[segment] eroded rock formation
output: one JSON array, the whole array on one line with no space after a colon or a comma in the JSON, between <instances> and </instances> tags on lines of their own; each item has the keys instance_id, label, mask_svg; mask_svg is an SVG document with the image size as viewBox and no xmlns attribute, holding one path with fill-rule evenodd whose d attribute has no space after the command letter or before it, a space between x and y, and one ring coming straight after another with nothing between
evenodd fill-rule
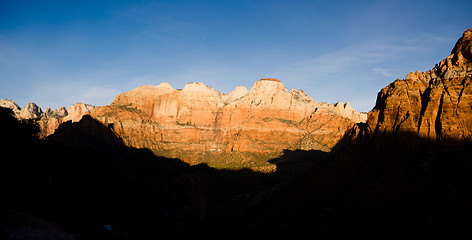
<instances>
[{"instance_id":1,"label":"eroded rock formation","mask_svg":"<svg viewBox=\"0 0 472 240\"><path fill-rule=\"evenodd\" d=\"M19 119L36 119L40 128L39 136L43 138L54 133L61 124L68 121L77 122L85 115L90 115L110 128L129 146L159 150L197 152L227 153L235 151L268 154L279 152L285 149L294 149L330 151L353 124L360 122L365 122L367 117L366 113L358 113L347 103L339 102L335 104L317 103L301 90L287 90L280 80L270 78L258 80L249 91L241 85L227 95L201 83L189 83L181 90L174 89L167 83L162 83L157 86L142 86L128 92L119 94L109 106L97 107L81 103L72 106L67 110L63 107L53 111L48 108L43 112L36 104L31 103L21 110L12 100L2 100L1 105L12 109ZM185 156L178 155L186 161Z\"/></svg>"},{"instance_id":2,"label":"eroded rock formation","mask_svg":"<svg viewBox=\"0 0 472 240\"><path fill-rule=\"evenodd\" d=\"M83 115L89 115L93 110L95 107L95 106L88 104L81 103L77 103L77 104L70 106L68 110L66 112L68 113L64 116L63 121L65 122L70 120L73 122L77 122L81 120ZM64 112L65 109L61 111Z\"/></svg>"},{"instance_id":3,"label":"eroded rock formation","mask_svg":"<svg viewBox=\"0 0 472 240\"><path fill-rule=\"evenodd\" d=\"M40 131L39 136L40 134L40 138L43 138L50 135L54 133L56 129L60 126L60 124L64 122L64 118L69 115L65 107L61 107L59 108L58 108L53 111L49 108L47 108L39 119L38 124L39 122Z\"/></svg>"},{"instance_id":4,"label":"eroded rock formation","mask_svg":"<svg viewBox=\"0 0 472 240\"><path fill-rule=\"evenodd\" d=\"M397 80L381 90L378 94L376 105L368 115L368 130L377 135L387 134L408 133L431 140L472 140L472 28L469 28L457 42L450 55L439 63L433 69L426 72L410 72L404 80Z\"/></svg>"},{"instance_id":5,"label":"eroded rock formation","mask_svg":"<svg viewBox=\"0 0 472 240\"><path fill-rule=\"evenodd\" d=\"M7 99L1 99L0 102L0 107L8 108L11 109L16 116L19 115L21 109L13 100Z\"/></svg>"},{"instance_id":6,"label":"eroded rock formation","mask_svg":"<svg viewBox=\"0 0 472 240\"><path fill-rule=\"evenodd\" d=\"M0 107L11 108L16 118L21 119L29 119L36 120L39 126L39 130L38 137L43 138L48 136L54 133L57 128L64 122L70 121L77 122L81 120L82 116L87 115L91 114L91 112L96 107L88 104L78 103L69 107L69 111L67 111L65 107L60 107L52 111L49 107L43 112L41 108L34 103L28 103L24 108L20 108L13 100L5 99L0 99Z\"/></svg>"},{"instance_id":7,"label":"eroded rock formation","mask_svg":"<svg viewBox=\"0 0 472 240\"><path fill-rule=\"evenodd\" d=\"M356 122L365 121L366 114L355 112L349 104L339 103L335 104L317 103L302 91L293 89L289 92L278 79L260 79L249 91L244 87L238 87L229 94L223 94L201 83L189 83L181 90L174 89L167 82L156 86L143 86L119 95L109 106L95 108L91 115L114 130L128 146L143 147L158 150L167 150L172 149L196 151L227 152L235 151L254 152L274 152L289 148L330 150L344 134L347 129Z\"/></svg>"},{"instance_id":8,"label":"eroded rock formation","mask_svg":"<svg viewBox=\"0 0 472 240\"><path fill-rule=\"evenodd\" d=\"M35 103L31 102L26 105L26 107L22 108L19 113L19 117L22 119L33 119L38 118L42 115L42 111Z\"/></svg>"}]
</instances>

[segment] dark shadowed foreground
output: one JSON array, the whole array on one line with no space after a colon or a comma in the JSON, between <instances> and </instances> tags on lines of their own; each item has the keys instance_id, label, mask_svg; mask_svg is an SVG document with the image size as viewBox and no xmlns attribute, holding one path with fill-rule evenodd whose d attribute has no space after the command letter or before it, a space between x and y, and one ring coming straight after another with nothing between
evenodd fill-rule
<instances>
[{"instance_id":1,"label":"dark shadowed foreground","mask_svg":"<svg viewBox=\"0 0 472 240\"><path fill-rule=\"evenodd\" d=\"M218 170L203 164L191 166L177 159L157 157L149 150L126 147L110 128L87 116L78 123L65 123L52 135L45 140L38 140L34 137L35 125L31 122L19 122L3 107L0 111L1 143L1 155L0 168L2 197L0 201L0 239L155 239L161 237L197 236L232 237L300 237L351 238L357 236L386 239L397 239L427 237L449 237L472 229L471 187L472 179L472 145L467 142L433 142L408 135L387 137L381 142L370 136L362 136L349 143L349 137L330 154L317 151L287 151L279 158L271 160L277 167L277 171L269 175L248 170Z\"/></svg>"}]
</instances>

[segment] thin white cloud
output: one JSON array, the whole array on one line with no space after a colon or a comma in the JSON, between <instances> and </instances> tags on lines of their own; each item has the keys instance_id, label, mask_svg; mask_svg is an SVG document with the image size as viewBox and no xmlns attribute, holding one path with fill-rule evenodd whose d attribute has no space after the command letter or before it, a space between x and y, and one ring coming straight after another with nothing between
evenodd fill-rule
<instances>
[{"instance_id":1,"label":"thin white cloud","mask_svg":"<svg viewBox=\"0 0 472 240\"><path fill-rule=\"evenodd\" d=\"M88 103L92 103L98 105L106 105L110 104L113 99L119 94L119 91L108 86L94 86L82 89L82 91L78 96L78 98L83 99L84 102Z\"/></svg>"},{"instance_id":2,"label":"thin white cloud","mask_svg":"<svg viewBox=\"0 0 472 240\"><path fill-rule=\"evenodd\" d=\"M392 70L391 69L383 68L377 67L379 68L374 68L373 67L372 72L377 73L386 77L399 78L402 76L392 73Z\"/></svg>"},{"instance_id":3,"label":"thin white cloud","mask_svg":"<svg viewBox=\"0 0 472 240\"><path fill-rule=\"evenodd\" d=\"M97 106L108 105L119 94L118 90L109 85L93 85L89 86L83 83L65 81L65 82L50 84L44 83L41 85L36 85L33 91L27 97L28 101L37 103L43 109L49 107L53 109L63 106L67 108L72 105L80 102Z\"/></svg>"},{"instance_id":4,"label":"thin white cloud","mask_svg":"<svg viewBox=\"0 0 472 240\"><path fill-rule=\"evenodd\" d=\"M156 77L152 75L144 75L140 76L137 76L133 77L127 81L126 82L126 88L130 90L139 86L150 85L154 86L159 84L157 83L156 82Z\"/></svg>"},{"instance_id":5,"label":"thin white cloud","mask_svg":"<svg viewBox=\"0 0 472 240\"><path fill-rule=\"evenodd\" d=\"M409 72L424 66L412 61L426 54L440 44L451 42L451 39L423 34L419 34L410 38L400 37L393 37L344 47L317 57L293 63L286 67L277 70L273 75L285 80L286 85L304 89L308 93L317 101L335 102L344 98L360 110L365 111L370 110L366 99L368 95L371 107L375 104L375 95L380 89L397 78L402 78ZM410 65L403 63L410 60ZM410 69L412 64L416 69Z\"/></svg>"},{"instance_id":6,"label":"thin white cloud","mask_svg":"<svg viewBox=\"0 0 472 240\"><path fill-rule=\"evenodd\" d=\"M291 66L283 68L276 72L277 75L288 76L293 76L302 79L315 79L319 77L326 77L342 75L342 73L351 72L359 67L364 68L371 65L376 66L382 65L382 63L401 58L408 58L408 56L422 53L429 50L431 45L435 45L439 42L447 41L448 39L439 37L435 37L428 35L421 35L410 38L392 38L368 43L353 45L310 59L299 62L292 63ZM386 68L378 67L373 67L375 73L387 73ZM395 74L391 73L386 76L394 76Z\"/></svg>"}]
</instances>

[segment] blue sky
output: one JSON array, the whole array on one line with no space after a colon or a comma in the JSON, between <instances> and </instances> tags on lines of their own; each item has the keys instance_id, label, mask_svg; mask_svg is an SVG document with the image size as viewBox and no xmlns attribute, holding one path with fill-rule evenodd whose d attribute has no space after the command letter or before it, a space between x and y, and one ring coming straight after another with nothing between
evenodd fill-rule
<instances>
[{"instance_id":1,"label":"blue sky","mask_svg":"<svg viewBox=\"0 0 472 240\"><path fill-rule=\"evenodd\" d=\"M157 85L162 82L168 82L175 88L181 88L188 82L202 82L226 94L241 84L249 89L260 78L279 78L288 89L302 89L317 102L349 101L356 110L369 111L374 106L377 92L397 78L403 78L411 71L427 71L448 55L462 32L472 26L472 1L308 1L243 1L86 1L44 1L0 0L0 97L15 100L22 108L29 102L36 102L41 108L67 106L80 102L96 105L107 105L121 92L129 91L140 85Z\"/></svg>"}]
</instances>

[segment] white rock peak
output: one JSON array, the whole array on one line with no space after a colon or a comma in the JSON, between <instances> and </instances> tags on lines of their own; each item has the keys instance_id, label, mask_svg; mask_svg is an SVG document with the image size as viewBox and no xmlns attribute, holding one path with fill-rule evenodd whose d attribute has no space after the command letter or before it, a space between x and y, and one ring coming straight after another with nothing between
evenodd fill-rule
<instances>
[{"instance_id":1,"label":"white rock peak","mask_svg":"<svg viewBox=\"0 0 472 240\"><path fill-rule=\"evenodd\" d=\"M230 103L248 94L249 92L246 87L242 86L237 86L233 91L226 95L222 97L224 102L226 103Z\"/></svg>"},{"instance_id":2,"label":"white rock peak","mask_svg":"<svg viewBox=\"0 0 472 240\"><path fill-rule=\"evenodd\" d=\"M264 79L261 79L255 83L253 87L251 88L250 92L256 94L265 94L263 95L272 94L281 91L287 91L284 86L282 82L280 80L272 78L268 78Z\"/></svg>"},{"instance_id":3,"label":"white rock peak","mask_svg":"<svg viewBox=\"0 0 472 240\"><path fill-rule=\"evenodd\" d=\"M175 90L170 84L166 82L164 82L160 83L160 84L156 86L156 88L161 89L166 89Z\"/></svg>"},{"instance_id":4,"label":"white rock peak","mask_svg":"<svg viewBox=\"0 0 472 240\"><path fill-rule=\"evenodd\" d=\"M204 94L211 95L221 96L222 94L216 90L212 88L207 86L204 84L200 82L189 82L191 83L187 83L181 91L185 93L200 93Z\"/></svg>"},{"instance_id":5,"label":"white rock peak","mask_svg":"<svg viewBox=\"0 0 472 240\"><path fill-rule=\"evenodd\" d=\"M0 107L3 107L12 109L13 113L16 115L18 115L19 114L21 109L13 100L5 99L1 99L0 102Z\"/></svg>"},{"instance_id":6,"label":"white rock peak","mask_svg":"<svg viewBox=\"0 0 472 240\"><path fill-rule=\"evenodd\" d=\"M20 118L27 119L31 119L38 118L41 116L42 112L41 108L36 105L35 103L31 102L32 103L28 103L23 109L21 109L19 114Z\"/></svg>"},{"instance_id":7,"label":"white rock peak","mask_svg":"<svg viewBox=\"0 0 472 240\"><path fill-rule=\"evenodd\" d=\"M264 78L255 82L250 90L243 86L238 86L230 93L224 94L208 86L201 82L190 82L185 85L183 89L174 89L168 82L163 82L156 86L143 86L126 93L120 95L133 97L138 96L157 97L164 94L171 93L175 93L182 97L191 102L201 102L210 101L218 107L229 105L234 106L247 105L247 107L270 108L277 108L281 109L303 111L308 113L320 111L327 111L333 114L337 114L350 119L358 119L365 122L366 114L356 112L349 103L338 102L334 104L318 103L310 97L302 90L293 89L289 92L280 80L273 78ZM166 97L159 100L159 106L172 100Z\"/></svg>"},{"instance_id":8,"label":"white rock peak","mask_svg":"<svg viewBox=\"0 0 472 240\"><path fill-rule=\"evenodd\" d=\"M95 108L95 106L88 104L81 103L77 103L77 104L70 106L68 110L67 109L68 115L64 117L63 121L65 122L66 121L72 120L72 122L77 122L81 120L83 115L87 115L91 113Z\"/></svg>"}]
</instances>

